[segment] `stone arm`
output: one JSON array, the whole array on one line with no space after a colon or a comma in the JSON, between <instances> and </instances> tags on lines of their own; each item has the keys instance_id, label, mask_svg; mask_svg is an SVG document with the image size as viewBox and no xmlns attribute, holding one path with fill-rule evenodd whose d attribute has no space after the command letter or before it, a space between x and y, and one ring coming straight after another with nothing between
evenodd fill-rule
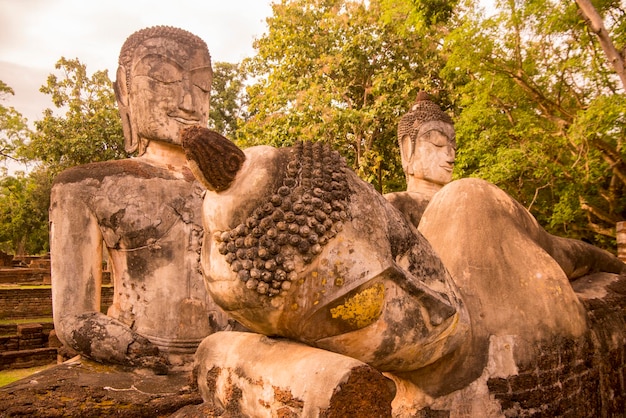
<instances>
[{"instance_id":1,"label":"stone arm","mask_svg":"<svg viewBox=\"0 0 626 418\"><path fill-rule=\"evenodd\" d=\"M573 281L586 275L602 272L620 274L626 273L626 264L609 252L585 242L579 240L555 236L549 233L539 225L536 219L518 202L512 201L512 220L518 229L525 232L533 241L547 252L559 265L569 280Z\"/></svg>"},{"instance_id":2,"label":"stone arm","mask_svg":"<svg viewBox=\"0 0 626 418\"><path fill-rule=\"evenodd\" d=\"M571 281L590 274L599 273L609 273L622 274L626 273L626 264L612 254L604 250L582 241L554 236L549 234L545 231L541 229L539 243L557 262Z\"/></svg>"},{"instance_id":3,"label":"stone arm","mask_svg":"<svg viewBox=\"0 0 626 418\"><path fill-rule=\"evenodd\" d=\"M78 183L63 184L57 181L51 193L50 222L51 272L54 322L57 335L64 344L81 354L100 362L152 368L157 372L166 370L166 363L159 355L157 347L121 322L100 312L101 306L102 264L103 237L97 219L82 198L86 195L85 186Z\"/></svg>"}]
</instances>

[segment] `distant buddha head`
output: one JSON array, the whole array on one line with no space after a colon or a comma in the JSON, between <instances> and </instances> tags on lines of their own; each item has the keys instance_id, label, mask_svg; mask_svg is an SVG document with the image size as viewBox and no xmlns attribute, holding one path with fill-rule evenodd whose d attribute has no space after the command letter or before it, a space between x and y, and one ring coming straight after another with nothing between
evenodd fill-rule
<instances>
[{"instance_id":1,"label":"distant buddha head","mask_svg":"<svg viewBox=\"0 0 626 418\"><path fill-rule=\"evenodd\" d=\"M427 182L442 186L451 181L456 149L455 132L452 119L436 104L432 102L428 94L421 92L411 108L401 119L398 125L398 138L401 152L402 164L407 180L407 190L411 191L412 185L418 182Z\"/></svg>"},{"instance_id":2,"label":"distant buddha head","mask_svg":"<svg viewBox=\"0 0 626 418\"><path fill-rule=\"evenodd\" d=\"M128 152L138 151L139 156L143 154L150 141L159 141L172 144L180 145L179 132L184 128L191 126L207 126L209 110L210 89L212 81L211 59L206 43L198 37L182 29L164 26L157 26L135 32L125 42L120 52L115 91L122 120L125 138L125 147Z\"/></svg>"}]
</instances>

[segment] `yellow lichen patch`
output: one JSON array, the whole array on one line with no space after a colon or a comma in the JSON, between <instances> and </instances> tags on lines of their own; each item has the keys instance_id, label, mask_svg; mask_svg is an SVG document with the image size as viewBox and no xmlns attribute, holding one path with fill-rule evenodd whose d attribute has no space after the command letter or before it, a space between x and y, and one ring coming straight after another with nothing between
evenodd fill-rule
<instances>
[{"instance_id":1,"label":"yellow lichen patch","mask_svg":"<svg viewBox=\"0 0 626 418\"><path fill-rule=\"evenodd\" d=\"M384 285L379 283L360 292L351 297L343 304L331 309L330 312L333 319L340 319L347 322L353 327L362 328L374 322L380 315L382 311L384 299Z\"/></svg>"}]
</instances>

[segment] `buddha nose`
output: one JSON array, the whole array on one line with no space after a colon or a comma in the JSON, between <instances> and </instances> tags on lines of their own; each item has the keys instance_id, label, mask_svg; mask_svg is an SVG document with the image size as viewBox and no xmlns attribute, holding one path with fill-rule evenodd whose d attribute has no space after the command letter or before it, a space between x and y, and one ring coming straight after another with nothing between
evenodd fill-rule
<instances>
[{"instance_id":1,"label":"buddha nose","mask_svg":"<svg viewBox=\"0 0 626 418\"><path fill-rule=\"evenodd\" d=\"M456 151L454 147L451 145L447 145L446 148L446 152L447 162L450 162L448 163L453 164L455 160Z\"/></svg>"},{"instance_id":2,"label":"buddha nose","mask_svg":"<svg viewBox=\"0 0 626 418\"><path fill-rule=\"evenodd\" d=\"M182 81L182 86L181 96L179 102L179 108L188 112L193 112L195 108L194 98L192 94L192 89L193 87L191 82L188 77L184 77Z\"/></svg>"},{"instance_id":3,"label":"buddha nose","mask_svg":"<svg viewBox=\"0 0 626 418\"><path fill-rule=\"evenodd\" d=\"M180 108L188 111L192 110L193 106L193 100L190 94L188 93L183 93L183 96L179 106Z\"/></svg>"}]
</instances>

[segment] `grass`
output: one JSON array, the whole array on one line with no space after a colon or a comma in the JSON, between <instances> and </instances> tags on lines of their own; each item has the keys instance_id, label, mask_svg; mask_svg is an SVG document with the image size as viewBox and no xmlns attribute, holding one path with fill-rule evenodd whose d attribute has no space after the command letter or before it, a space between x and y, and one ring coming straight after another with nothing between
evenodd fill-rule
<instances>
[{"instance_id":1,"label":"grass","mask_svg":"<svg viewBox=\"0 0 626 418\"><path fill-rule=\"evenodd\" d=\"M36 284L30 285L8 284L2 284L4 285L0 285L0 290L20 290L25 289L23 290L34 289L50 289L52 285Z\"/></svg>"},{"instance_id":2,"label":"grass","mask_svg":"<svg viewBox=\"0 0 626 418\"><path fill-rule=\"evenodd\" d=\"M4 386L16 381L34 374L38 372L54 366L56 364L51 364L49 365L39 366L30 368L20 369L12 369L0 371L0 387Z\"/></svg>"},{"instance_id":3,"label":"grass","mask_svg":"<svg viewBox=\"0 0 626 418\"><path fill-rule=\"evenodd\" d=\"M24 324L37 323L41 324L42 323L49 323L54 321L51 315L46 317L32 318L22 318L18 319L14 318L4 319L0 319L0 325Z\"/></svg>"}]
</instances>

